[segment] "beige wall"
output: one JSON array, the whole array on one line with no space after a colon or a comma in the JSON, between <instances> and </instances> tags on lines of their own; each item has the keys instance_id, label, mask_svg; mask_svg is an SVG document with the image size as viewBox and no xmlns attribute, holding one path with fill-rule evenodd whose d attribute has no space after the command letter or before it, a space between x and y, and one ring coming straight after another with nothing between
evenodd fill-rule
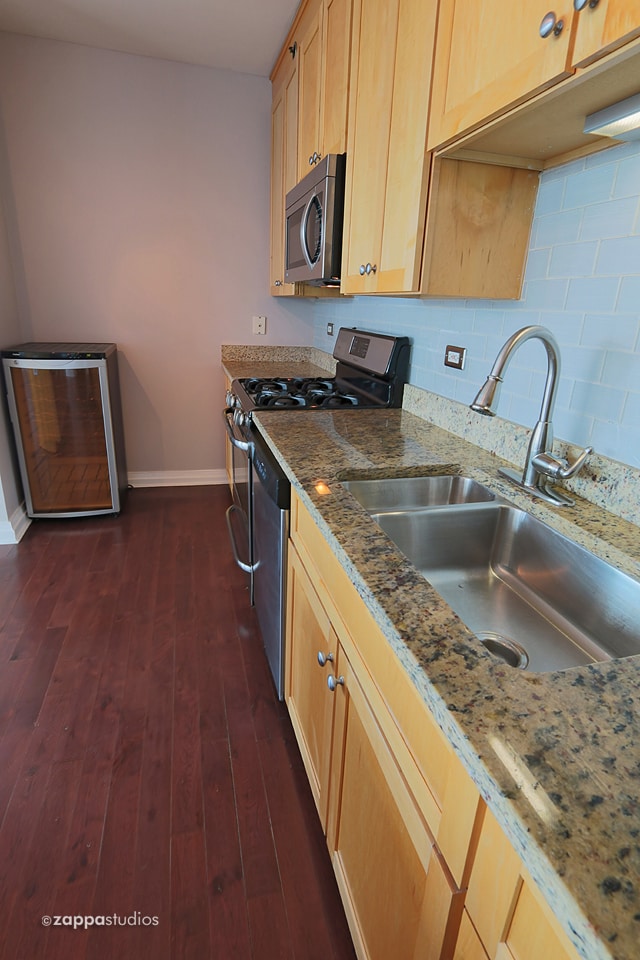
<instances>
[{"instance_id":1,"label":"beige wall","mask_svg":"<svg viewBox=\"0 0 640 960\"><path fill-rule=\"evenodd\" d=\"M8 34L0 34L0 106L4 115L8 161L7 185L16 208L15 259L24 265L24 301L21 305L22 339L116 341L119 347L129 471L158 473L223 470L224 460L221 411L223 394L219 357L221 342L309 344L312 340L312 312L268 296L270 85L267 79ZM267 314L267 336L258 338L251 334L251 315Z\"/></svg>"},{"instance_id":2,"label":"beige wall","mask_svg":"<svg viewBox=\"0 0 640 960\"><path fill-rule=\"evenodd\" d=\"M13 224L13 212L10 193L7 188L7 162L6 145L3 135L2 116L0 112L0 347L8 346L21 339L16 284L17 265L12 262L10 250L9 234ZM10 520L18 509L22 498L21 487L17 478L18 474L13 444L10 435L11 428L5 401L4 382L0 373L0 396L3 400L0 404L0 543L8 543L16 541Z\"/></svg>"}]
</instances>

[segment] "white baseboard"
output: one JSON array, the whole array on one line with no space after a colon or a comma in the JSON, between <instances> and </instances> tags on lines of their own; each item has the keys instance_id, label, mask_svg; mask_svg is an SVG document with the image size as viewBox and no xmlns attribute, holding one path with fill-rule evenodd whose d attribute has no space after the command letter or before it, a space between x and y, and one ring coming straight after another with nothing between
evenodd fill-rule
<instances>
[{"instance_id":1,"label":"white baseboard","mask_svg":"<svg viewBox=\"0 0 640 960\"><path fill-rule=\"evenodd\" d=\"M206 470L182 471L132 472L128 474L128 482L133 488L140 487L178 486L224 484L228 482L226 470L222 469Z\"/></svg>"},{"instance_id":2,"label":"white baseboard","mask_svg":"<svg viewBox=\"0 0 640 960\"><path fill-rule=\"evenodd\" d=\"M26 514L23 504L20 504L13 512L10 518L6 521L0 522L0 544L4 545L15 544L21 540L32 521Z\"/></svg>"}]
</instances>

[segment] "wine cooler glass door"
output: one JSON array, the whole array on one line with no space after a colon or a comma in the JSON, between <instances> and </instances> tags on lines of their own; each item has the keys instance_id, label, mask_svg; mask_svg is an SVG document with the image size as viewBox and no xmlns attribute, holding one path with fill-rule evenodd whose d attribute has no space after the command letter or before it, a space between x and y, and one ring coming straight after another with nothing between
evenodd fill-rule
<instances>
[{"instance_id":1,"label":"wine cooler glass door","mask_svg":"<svg viewBox=\"0 0 640 960\"><path fill-rule=\"evenodd\" d=\"M61 516L118 511L118 492L105 360L58 362L54 361L22 360L5 365L8 375L8 392L28 512L32 516Z\"/></svg>"}]
</instances>

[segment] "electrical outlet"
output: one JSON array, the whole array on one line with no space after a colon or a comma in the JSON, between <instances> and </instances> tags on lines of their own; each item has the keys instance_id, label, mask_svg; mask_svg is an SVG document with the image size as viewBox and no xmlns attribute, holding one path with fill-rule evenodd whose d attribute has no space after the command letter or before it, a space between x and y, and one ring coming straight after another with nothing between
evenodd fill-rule
<instances>
[{"instance_id":1,"label":"electrical outlet","mask_svg":"<svg viewBox=\"0 0 640 960\"><path fill-rule=\"evenodd\" d=\"M331 321L327 323L326 331L327 335L332 336L334 335L334 325Z\"/></svg>"},{"instance_id":2,"label":"electrical outlet","mask_svg":"<svg viewBox=\"0 0 640 960\"><path fill-rule=\"evenodd\" d=\"M254 315L252 318L252 326L253 334L258 335L266 335L266 316L261 315L259 316Z\"/></svg>"},{"instance_id":3,"label":"electrical outlet","mask_svg":"<svg viewBox=\"0 0 640 960\"><path fill-rule=\"evenodd\" d=\"M457 346L447 345L445 351L444 365L455 368L460 370L464 369L465 360L466 358L466 348Z\"/></svg>"}]
</instances>

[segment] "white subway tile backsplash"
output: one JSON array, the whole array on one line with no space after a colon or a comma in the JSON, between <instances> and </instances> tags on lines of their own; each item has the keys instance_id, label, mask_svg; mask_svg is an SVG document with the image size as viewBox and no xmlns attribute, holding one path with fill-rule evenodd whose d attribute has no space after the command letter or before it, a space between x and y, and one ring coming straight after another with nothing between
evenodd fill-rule
<instances>
[{"instance_id":1,"label":"white subway tile backsplash","mask_svg":"<svg viewBox=\"0 0 640 960\"><path fill-rule=\"evenodd\" d=\"M532 225L531 248L550 247L558 243L575 241L579 240L583 213L582 209L578 208L540 217L535 219Z\"/></svg>"},{"instance_id":2,"label":"white subway tile backsplash","mask_svg":"<svg viewBox=\"0 0 640 960\"><path fill-rule=\"evenodd\" d=\"M548 178L541 180L537 200L537 214L539 216L560 211L562 207L566 181L566 177L562 176L554 180Z\"/></svg>"},{"instance_id":3,"label":"white subway tile backsplash","mask_svg":"<svg viewBox=\"0 0 640 960\"><path fill-rule=\"evenodd\" d=\"M619 281L617 277L594 277L573 279L568 282L568 292L565 305L567 310L582 311L593 310L603 312L612 312L618 295Z\"/></svg>"},{"instance_id":4,"label":"white subway tile backsplash","mask_svg":"<svg viewBox=\"0 0 640 960\"><path fill-rule=\"evenodd\" d=\"M595 273L599 275L612 275L616 276L627 275L640 275L640 236L628 236L615 239L606 239L601 241L599 254L596 263Z\"/></svg>"},{"instance_id":5,"label":"white subway tile backsplash","mask_svg":"<svg viewBox=\"0 0 640 960\"><path fill-rule=\"evenodd\" d=\"M525 324L542 324L552 330L560 345L562 366L554 423L556 437L576 445L593 444L599 454L640 467L640 144L628 143L542 173L521 301L356 297L342 300L320 299L313 304L315 345L331 353L335 340L326 336L326 321L412 336L414 346L409 380L417 386L465 404L470 403L507 337ZM546 361L544 347L534 341L520 349L507 370L499 405L499 416L532 427L540 408ZM465 371L452 371L442 365L446 342L468 347Z\"/></svg>"},{"instance_id":6,"label":"white subway tile backsplash","mask_svg":"<svg viewBox=\"0 0 640 960\"><path fill-rule=\"evenodd\" d=\"M564 279L543 279L539 280L526 280L524 292L528 306L543 310L557 310L565 306L568 287L568 281Z\"/></svg>"},{"instance_id":7,"label":"white subway tile backsplash","mask_svg":"<svg viewBox=\"0 0 640 960\"><path fill-rule=\"evenodd\" d=\"M581 230L581 240L625 237L632 234L637 214L638 204L637 197L626 197L625 198L606 202L593 204L585 207Z\"/></svg>"},{"instance_id":8,"label":"white subway tile backsplash","mask_svg":"<svg viewBox=\"0 0 640 960\"><path fill-rule=\"evenodd\" d=\"M611 199L615 179L616 167L610 163L604 162L598 166L585 165L585 169L567 178L564 194L563 205L564 209L580 208L585 205L585 197L591 203Z\"/></svg>"},{"instance_id":9,"label":"white subway tile backsplash","mask_svg":"<svg viewBox=\"0 0 640 960\"><path fill-rule=\"evenodd\" d=\"M602 352L602 356L604 360L604 351L608 348L614 348L626 351L633 351L638 337L638 323L635 317L617 316L615 323L611 323L610 315L604 314L586 315L584 319L581 341L582 345L597 348Z\"/></svg>"},{"instance_id":10,"label":"white subway tile backsplash","mask_svg":"<svg viewBox=\"0 0 640 960\"><path fill-rule=\"evenodd\" d=\"M627 277L623 277L621 281L617 305L618 312L631 313L638 317L640 314L640 277L636 276L631 276Z\"/></svg>"},{"instance_id":11,"label":"white subway tile backsplash","mask_svg":"<svg viewBox=\"0 0 640 960\"><path fill-rule=\"evenodd\" d=\"M619 161L613 191L613 197L628 197L637 198L638 192L638 185L640 182L640 154L634 152L632 155Z\"/></svg>"},{"instance_id":12,"label":"white subway tile backsplash","mask_svg":"<svg viewBox=\"0 0 640 960\"><path fill-rule=\"evenodd\" d=\"M557 278L564 277L582 277L591 276L594 271L594 266L598 250L598 245L596 241L560 244L551 249L548 270L548 276Z\"/></svg>"},{"instance_id":13,"label":"white subway tile backsplash","mask_svg":"<svg viewBox=\"0 0 640 960\"><path fill-rule=\"evenodd\" d=\"M576 380L570 403L570 409L574 409L579 412L597 410L599 419L610 420L617 423L621 419L625 403L626 395L624 389L616 389L596 383Z\"/></svg>"}]
</instances>

